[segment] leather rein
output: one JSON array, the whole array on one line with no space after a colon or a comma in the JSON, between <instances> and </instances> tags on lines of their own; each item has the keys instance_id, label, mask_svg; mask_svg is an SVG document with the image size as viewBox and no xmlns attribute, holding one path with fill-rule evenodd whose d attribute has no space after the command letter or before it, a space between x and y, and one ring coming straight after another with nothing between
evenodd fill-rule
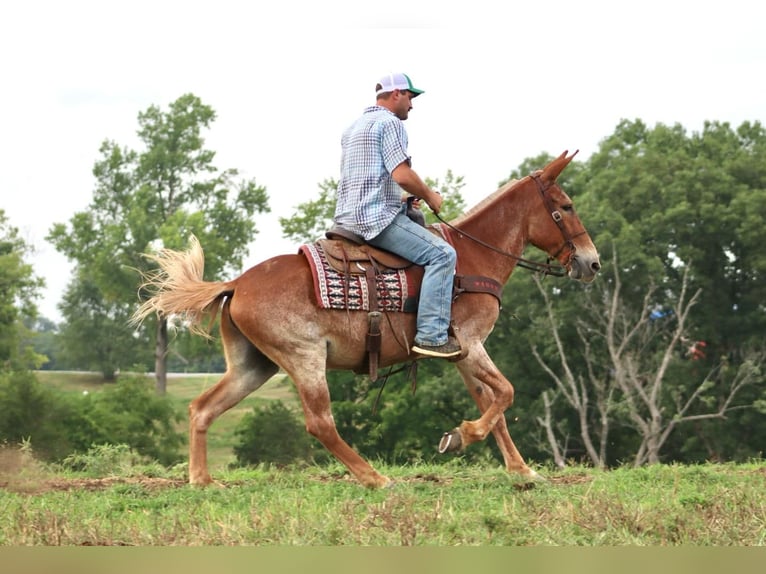
<instances>
[{"instance_id":1,"label":"leather rein","mask_svg":"<svg viewBox=\"0 0 766 574\"><path fill-rule=\"evenodd\" d=\"M587 232L583 231L573 236L568 233L563 224L563 217L560 211L554 209L551 199L547 191L550 186L544 186L537 174L531 174L530 177L534 180L541 195L543 203L562 234L564 241L555 254L549 257L546 263L530 260L523 257L500 249L466 232L455 227L437 214L434 214L440 222L457 233L498 254L515 259L520 267L547 275L562 277L567 274L567 267L574 257L577 249L572 240ZM553 264L549 263L556 259L567 247L570 251L566 265Z\"/></svg>"}]
</instances>

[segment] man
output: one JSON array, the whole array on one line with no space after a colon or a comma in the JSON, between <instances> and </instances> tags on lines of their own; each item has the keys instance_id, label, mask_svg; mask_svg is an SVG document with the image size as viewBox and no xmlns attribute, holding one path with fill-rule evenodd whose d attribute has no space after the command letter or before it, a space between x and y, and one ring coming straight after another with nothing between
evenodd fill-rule
<instances>
[{"instance_id":1,"label":"man","mask_svg":"<svg viewBox=\"0 0 766 574\"><path fill-rule=\"evenodd\" d=\"M402 201L402 190L425 201L434 213L438 213L442 204L442 196L429 188L412 168L408 151L408 138L403 123L412 108L412 100L424 92L413 87L410 77L402 73L394 73L383 77L376 86L376 105L366 108L361 116L342 135L341 170L334 223L362 236L369 244L390 251L424 267L417 318L417 330L412 351L426 356L447 358L459 355L462 350L455 338L448 336L456 258L455 250L446 242L406 216L407 203Z\"/></svg>"}]
</instances>

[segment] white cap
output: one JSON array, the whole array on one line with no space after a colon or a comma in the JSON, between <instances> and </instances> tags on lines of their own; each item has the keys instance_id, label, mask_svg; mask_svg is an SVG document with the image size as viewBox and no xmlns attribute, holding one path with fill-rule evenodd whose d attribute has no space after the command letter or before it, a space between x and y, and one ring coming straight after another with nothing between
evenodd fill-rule
<instances>
[{"instance_id":1,"label":"white cap","mask_svg":"<svg viewBox=\"0 0 766 574\"><path fill-rule=\"evenodd\" d=\"M380 79L378 84L382 87L376 91L376 95L378 95L396 90L406 90L412 93L414 97L423 93L423 90L415 89L408 75L402 73L391 73Z\"/></svg>"}]
</instances>

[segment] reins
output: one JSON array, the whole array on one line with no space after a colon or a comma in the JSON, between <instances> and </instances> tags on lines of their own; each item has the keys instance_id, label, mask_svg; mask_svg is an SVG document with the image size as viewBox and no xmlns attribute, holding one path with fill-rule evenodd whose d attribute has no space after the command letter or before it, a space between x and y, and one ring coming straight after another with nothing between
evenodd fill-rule
<instances>
[{"instance_id":1,"label":"reins","mask_svg":"<svg viewBox=\"0 0 766 574\"><path fill-rule=\"evenodd\" d=\"M564 241L555 254L549 257L546 263L531 260L500 249L464 231L457 228L445 220L438 214L434 213L435 217L443 224L455 232L496 253L516 260L518 266L531 271L562 278L567 272L567 267L559 264L554 265L549 262L556 259L567 247L570 251L567 262L571 261L577 249L572 240L586 233L586 230L572 236L566 230L563 223L563 217L560 211L554 208L550 196L546 193L549 186L544 186L536 172L529 176L536 184L544 205L562 234ZM416 385L417 361L412 361L397 368L389 367L388 372L382 377L383 381L375 399L372 409L373 413L376 412L386 383L391 376L406 370L409 374L413 394L415 391ZM394 335L395 333L389 317L389 325Z\"/></svg>"},{"instance_id":2,"label":"reins","mask_svg":"<svg viewBox=\"0 0 766 574\"><path fill-rule=\"evenodd\" d=\"M566 267L559 264L554 265L549 262L555 260L566 247L570 249L569 262L573 258L576 250L573 242L574 238L585 233L584 231L574 236L570 236L563 226L563 217L558 210L553 209L550 198L546 193L547 189L540 181L539 177L535 173L528 176L535 181L546 208L557 225L565 241L555 254L549 257L548 262L544 263L531 260L523 257L500 249L454 226L435 213L435 217L447 227L459 234L496 253L516 260L519 267L536 272L557 277L564 277L567 273Z\"/></svg>"}]
</instances>

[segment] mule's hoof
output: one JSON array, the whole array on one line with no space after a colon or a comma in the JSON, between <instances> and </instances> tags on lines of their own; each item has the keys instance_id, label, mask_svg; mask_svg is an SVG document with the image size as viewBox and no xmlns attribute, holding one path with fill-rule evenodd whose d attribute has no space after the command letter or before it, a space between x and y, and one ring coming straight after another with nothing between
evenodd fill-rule
<instances>
[{"instance_id":1,"label":"mule's hoof","mask_svg":"<svg viewBox=\"0 0 766 574\"><path fill-rule=\"evenodd\" d=\"M213 479L208 475L196 477L189 477L189 485L196 487L205 487L209 486L214 483Z\"/></svg>"},{"instance_id":2,"label":"mule's hoof","mask_svg":"<svg viewBox=\"0 0 766 574\"><path fill-rule=\"evenodd\" d=\"M524 478L527 482L544 484L548 482L547 478L542 475L531 469L530 470L529 474L525 475Z\"/></svg>"},{"instance_id":3,"label":"mule's hoof","mask_svg":"<svg viewBox=\"0 0 766 574\"><path fill-rule=\"evenodd\" d=\"M445 432L440 441L438 449L440 454L443 454L447 452L452 452L460 450L462 446L462 441L458 428L448 432Z\"/></svg>"}]
</instances>

